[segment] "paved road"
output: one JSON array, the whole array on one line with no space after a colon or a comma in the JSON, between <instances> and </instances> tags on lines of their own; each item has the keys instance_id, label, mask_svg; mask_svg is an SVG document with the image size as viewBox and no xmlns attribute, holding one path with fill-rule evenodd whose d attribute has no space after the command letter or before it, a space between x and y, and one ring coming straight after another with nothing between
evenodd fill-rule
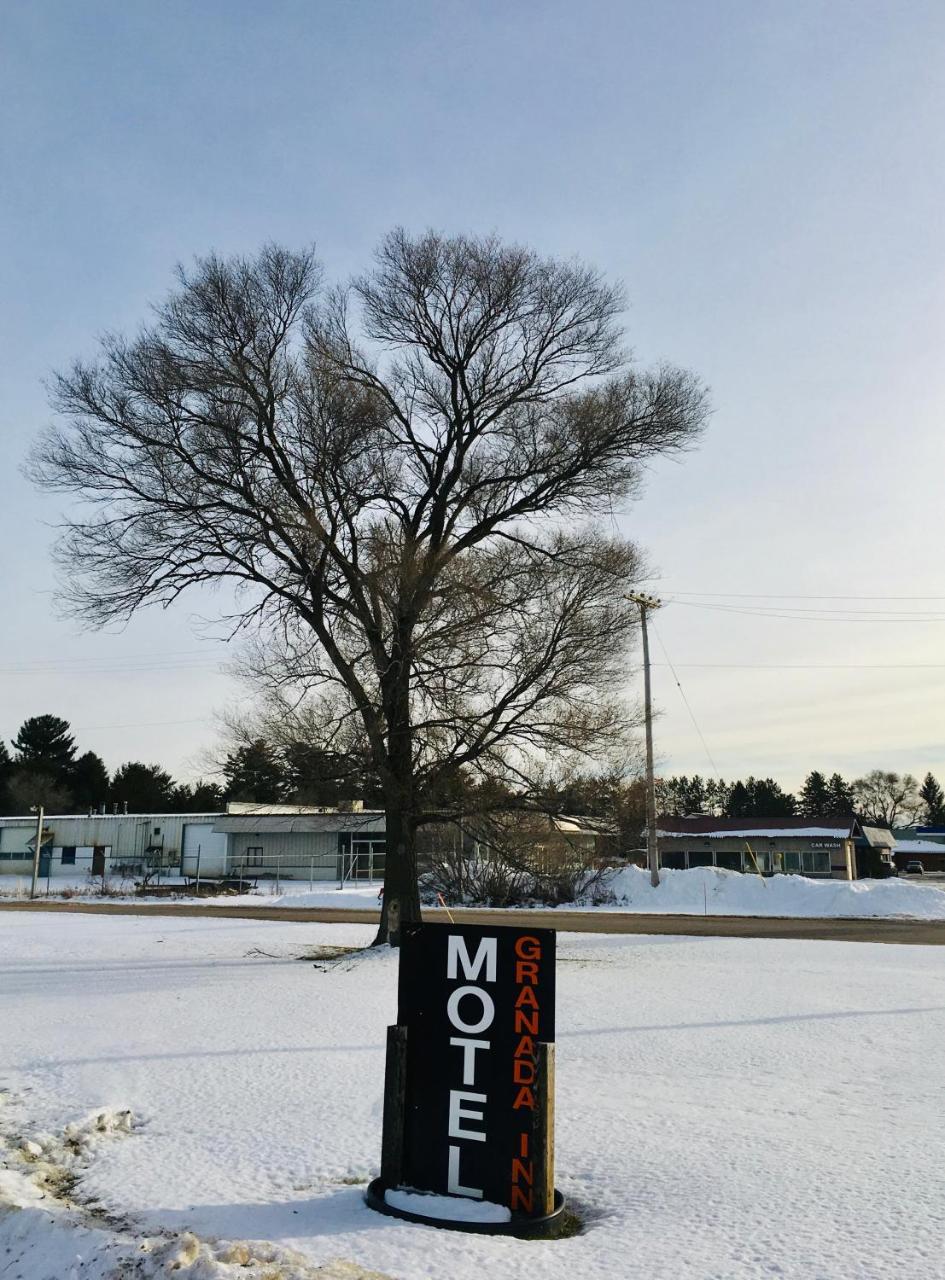
<instances>
[{"instance_id":1,"label":"paved road","mask_svg":"<svg viewBox=\"0 0 945 1280\"><path fill-rule=\"evenodd\" d=\"M632 914L615 912L588 912L557 910L456 910L451 915L461 923L553 928L562 931L620 934L661 934L745 938L773 938L893 943L921 945L945 945L945 921L779 918ZM0 902L0 911L53 911L97 914L178 916L183 917L271 920L302 923L377 923L378 914L376 910L212 906L199 903L163 903L145 906L129 903L26 901ZM424 911L425 920L446 922L447 916L443 910Z\"/></svg>"}]
</instances>

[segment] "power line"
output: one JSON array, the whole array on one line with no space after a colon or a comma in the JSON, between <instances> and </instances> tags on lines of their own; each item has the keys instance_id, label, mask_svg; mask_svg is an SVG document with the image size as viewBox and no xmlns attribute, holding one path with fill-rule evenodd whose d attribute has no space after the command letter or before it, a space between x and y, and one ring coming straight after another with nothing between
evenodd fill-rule
<instances>
[{"instance_id":1,"label":"power line","mask_svg":"<svg viewBox=\"0 0 945 1280\"><path fill-rule=\"evenodd\" d=\"M677 673L670 659L665 644L654 626L653 632L665 657L678 689L713 770L714 776L721 777L721 773L716 764L690 704L683 689Z\"/></svg>"},{"instance_id":2,"label":"power line","mask_svg":"<svg viewBox=\"0 0 945 1280\"><path fill-rule=\"evenodd\" d=\"M83 656L79 655L66 661L73 663L95 663L107 661L116 662L141 662L162 661L184 657L196 656L209 657L206 647L183 650L165 650L155 653L137 653L108 656L101 654ZM46 659L40 658L30 658L22 660L25 665L37 666L48 665L58 665L64 660L60 657Z\"/></svg>"},{"instance_id":3,"label":"power line","mask_svg":"<svg viewBox=\"0 0 945 1280\"><path fill-rule=\"evenodd\" d=\"M212 717L202 717L196 719L170 720L155 722L143 722L87 726L73 726L77 732L89 732L97 730L109 730L153 727L195 724L206 724L212 722Z\"/></svg>"},{"instance_id":4,"label":"power line","mask_svg":"<svg viewBox=\"0 0 945 1280\"><path fill-rule=\"evenodd\" d=\"M789 600L798 599L823 600L895 601L945 601L945 596L937 595L924 596L890 595L816 595L802 593L790 594L722 592L698 591L671 591L672 596L692 596L703 598L755 599L759 600L766 599ZM669 594L670 588L664 588Z\"/></svg>"},{"instance_id":5,"label":"power line","mask_svg":"<svg viewBox=\"0 0 945 1280\"><path fill-rule=\"evenodd\" d=\"M683 668L756 669L761 670L876 670L945 669L945 663L863 663L859 664L845 663L811 663L801 664L714 662L683 662L674 665ZM651 665L670 665L667 663L654 663Z\"/></svg>"},{"instance_id":6,"label":"power line","mask_svg":"<svg viewBox=\"0 0 945 1280\"><path fill-rule=\"evenodd\" d=\"M762 606L755 608L681 600L673 598L672 602L680 606L735 615L797 621L855 623L862 625L869 623L891 623L900 625L906 623L945 623L945 613L896 611L843 611L787 609L766 608Z\"/></svg>"}]
</instances>

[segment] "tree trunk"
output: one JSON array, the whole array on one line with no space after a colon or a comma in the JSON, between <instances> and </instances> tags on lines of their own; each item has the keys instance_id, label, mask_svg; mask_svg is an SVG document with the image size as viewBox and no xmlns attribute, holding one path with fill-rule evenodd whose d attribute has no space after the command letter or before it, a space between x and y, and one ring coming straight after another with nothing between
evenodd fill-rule
<instances>
[{"instance_id":1,"label":"tree trunk","mask_svg":"<svg viewBox=\"0 0 945 1280\"><path fill-rule=\"evenodd\" d=\"M380 925L374 944L399 946L401 926L421 921L416 852L416 827L417 801L414 774L413 741L410 708L409 663L402 657L410 652L410 629L405 621L400 627L385 691L385 710L388 728L388 778L385 788L386 848L384 889Z\"/></svg>"},{"instance_id":2,"label":"tree trunk","mask_svg":"<svg viewBox=\"0 0 945 1280\"><path fill-rule=\"evenodd\" d=\"M379 929L373 944L398 946L400 942L401 925L421 922L416 844L416 825L413 815L401 804L388 802L386 806L386 855L383 900Z\"/></svg>"}]
</instances>

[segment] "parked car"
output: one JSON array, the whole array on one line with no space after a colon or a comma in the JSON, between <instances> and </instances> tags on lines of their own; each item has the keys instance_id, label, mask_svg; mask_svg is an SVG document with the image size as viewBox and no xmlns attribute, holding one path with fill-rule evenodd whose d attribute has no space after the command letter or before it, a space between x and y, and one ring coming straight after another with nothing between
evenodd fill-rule
<instances>
[{"instance_id":1,"label":"parked car","mask_svg":"<svg viewBox=\"0 0 945 1280\"><path fill-rule=\"evenodd\" d=\"M924 867L922 862L918 860L911 860L906 863L905 870L905 874L916 874L920 875L924 874Z\"/></svg>"}]
</instances>

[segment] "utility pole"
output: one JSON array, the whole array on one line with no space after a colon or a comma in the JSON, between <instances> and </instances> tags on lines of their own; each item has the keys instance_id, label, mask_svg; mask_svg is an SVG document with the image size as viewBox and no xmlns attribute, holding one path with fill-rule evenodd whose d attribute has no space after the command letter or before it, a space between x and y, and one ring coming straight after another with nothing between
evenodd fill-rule
<instances>
[{"instance_id":1,"label":"utility pole","mask_svg":"<svg viewBox=\"0 0 945 1280\"><path fill-rule=\"evenodd\" d=\"M44 817L44 809L41 804L37 809L37 823L33 861L30 898L34 899L36 895L42 840Z\"/></svg>"},{"instance_id":2,"label":"utility pole","mask_svg":"<svg viewBox=\"0 0 945 1280\"><path fill-rule=\"evenodd\" d=\"M647 610L661 607L661 600L641 593L631 593L624 598L639 605L641 622L644 669L645 740L646 748L646 806L647 828L647 861L650 873L650 879L652 887L658 887L660 882L656 821L656 806L653 749L650 665L647 625Z\"/></svg>"}]
</instances>

